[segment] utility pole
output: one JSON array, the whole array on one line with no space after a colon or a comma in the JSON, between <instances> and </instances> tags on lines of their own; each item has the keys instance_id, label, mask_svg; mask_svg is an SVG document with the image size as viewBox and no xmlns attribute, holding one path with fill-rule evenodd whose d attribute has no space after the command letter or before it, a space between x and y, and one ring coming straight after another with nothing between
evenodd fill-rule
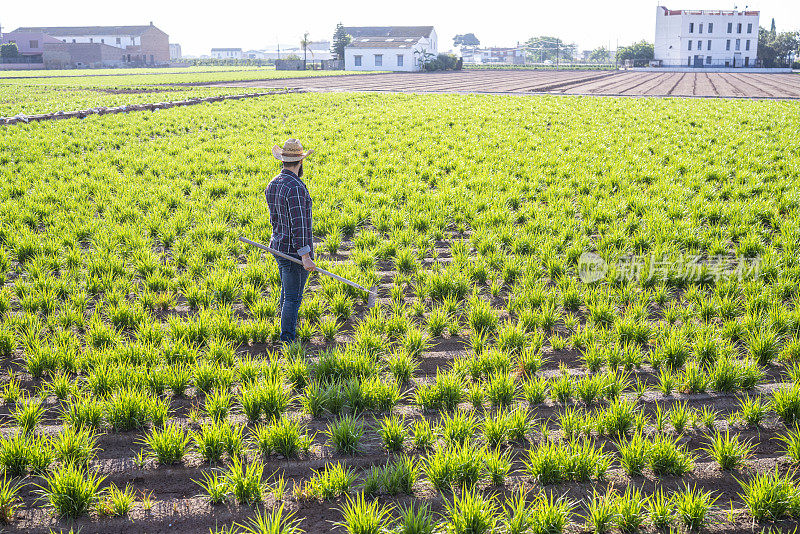
<instances>
[{"instance_id":1,"label":"utility pole","mask_svg":"<svg viewBox=\"0 0 800 534\"><path fill-rule=\"evenodd\" d=\"M557 51L556 56L557 63L556 70L559 70L560 54L560 40L558 37L556 40Z\"/></svg>"}]
</instances>

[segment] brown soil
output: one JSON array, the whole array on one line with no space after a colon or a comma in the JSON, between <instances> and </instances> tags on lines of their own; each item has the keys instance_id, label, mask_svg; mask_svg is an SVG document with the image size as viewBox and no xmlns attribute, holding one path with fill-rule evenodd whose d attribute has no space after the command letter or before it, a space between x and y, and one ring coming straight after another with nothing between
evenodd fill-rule
<instances>
[{"instance_id":1,"label":"brown soil","mask_svg":"<svg viewBox=\"0 0 800 534\"><path fill-rule=\"evenodd\" d=\"M795 99L800 98L800 76L795 74L676 72L588 71L471 70L458 72L367 74L356 74L344 77L304 78L277 80L258 80L238 82L221 82L207 85L218 87L289 87L308 90L329 91L366 91L424 93L485 93L516 94L544 93L607 96L661 96Z\"/></svg>"}]
</instances>

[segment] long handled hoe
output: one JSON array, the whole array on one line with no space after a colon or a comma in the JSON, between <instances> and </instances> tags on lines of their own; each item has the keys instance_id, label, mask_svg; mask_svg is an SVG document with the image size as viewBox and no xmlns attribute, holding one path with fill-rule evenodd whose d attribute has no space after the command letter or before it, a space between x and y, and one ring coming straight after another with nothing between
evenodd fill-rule
<instances>
[{"instance_id":1,"label":"long handled hoe","mask_svg":"<svg viewBox=\"0 0 800 534\"><path fill-rule=\"evenodd\" d=\"M367 289L356 283L325 270L318 267L316 271L324 275L328 276L357 289L360 289L368 294L367 308L371 308L375 306L377 295L373 289ZM256 247L271 253L277 256L301 265L303 261L280 252L267 246L253 241L244 237L239 237L239 240L245 243Z\"/></svg>"}]
</instances>

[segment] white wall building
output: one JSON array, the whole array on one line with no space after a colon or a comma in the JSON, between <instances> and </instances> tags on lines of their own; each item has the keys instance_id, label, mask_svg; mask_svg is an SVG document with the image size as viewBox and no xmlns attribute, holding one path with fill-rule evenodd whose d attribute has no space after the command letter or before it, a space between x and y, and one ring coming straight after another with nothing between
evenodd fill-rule
<instances>
[{"instance_id":1,"label":"white wall building","mask_svg":"<svg viewBox=\"0 0 800 534\"><path fill-rule=\"evenodd\" d=\"M432 26L387 26L385 27L346 27L345 31L352 37L351 43L345 48L345 70L360 71L382 70L387 71L415 71L420 70L419 60L423 51L434 55L438 54L438 42L436 32Z\"/></svg>"},{"instance_id":2,"label":"white wall building","mask_svg":"<svg viewBox=\"0 0 800 534\"><path fill-rule=\"evenodd\" d=\"M182 54L181 45L177 43L170 43L169 46L170 56L170 60L177 60L182 58Z\"/></svg>"},{"instance_id":3,"label":"white wall building","mask_svg":"<svg viewBox=\"0 0 800 534\"><path fill-rule=\"evenodd\" d=\"M759 11L679 10L671 10L663 6L657 7L654 59L664 66L679 67L756 67L759 26Z\"/></svg>"},{"instance_id":4,"label":"white wall building","mask_svg":"<svg viewBox=\"0 0 800 534\"><path fill-rule=\"evenodd\" d=\"M217 59L243 59L243 52L241 48L211 48L211 57Z\"/></svg>"}]
</instances>

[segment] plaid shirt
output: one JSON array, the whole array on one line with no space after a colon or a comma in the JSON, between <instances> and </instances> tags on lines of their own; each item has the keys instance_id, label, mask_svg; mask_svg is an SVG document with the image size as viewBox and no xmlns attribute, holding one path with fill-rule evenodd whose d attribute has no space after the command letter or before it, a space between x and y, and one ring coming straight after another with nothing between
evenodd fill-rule
<instances>
[{"instance_id":1,"label":"plaid shirt","mask_svg":"<svg viewBox=\"0 0 800 534\"><path fill-rule=\"evenodd\" d=\"M265 192L270 212L270 219L272 227L271 247L286 254L296 254L300 256L310 254L313 259L312 222L312 200L306 186L300 178L293 172L283 169L280 174L271 180Z\"/></svg>"}]
</instances>

